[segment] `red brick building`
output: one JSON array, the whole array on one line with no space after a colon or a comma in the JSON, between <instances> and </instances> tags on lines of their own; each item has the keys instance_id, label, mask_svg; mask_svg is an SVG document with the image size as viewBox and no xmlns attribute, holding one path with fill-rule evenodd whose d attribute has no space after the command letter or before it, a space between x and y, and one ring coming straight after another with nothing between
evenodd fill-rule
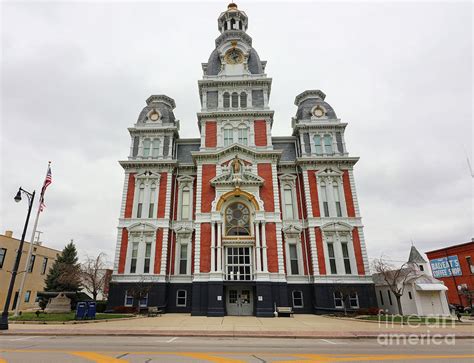
<instances>
[{"instance_id":1,"label":"red brick building","mask_svg":"<svg viewBox=\"0 0 474 363\"><path fill-rule=\"evenodd\" d=\"M469 300L466 292L470 292L474 297L474 241L455 245L441 249L425 252L430 262L431 269L434 277L443 281L448 288L448 299L449 303L458 305L469 306Z\"/></svg>"},{"instance_id":2,"label":"red brick building","mask_svg":"<svg viewBox=\"0 0 474 363\"><path fill-rule=\"evenodd\" d=\"M321 90L307 90L295 97L296 114L292 121L292 136L272 137L273 115L269 102L272 80L265 73L266 61L261 61L247 32L248 17L233 4L217 18L220 35L207 63L202 63L203 77L198 83L201 109L197 114L197 138L185 139L179 137L179 122L174 115L175 101L164 95L151 95L132 128L129 158L120 162L125 174L114 271L109 292L109 306L160 306L168 312L190 312L194 315L221 316L225 314L272 316L276 306L292 306L295 312L326 312L346 308L350 310L377 306L371 278L353 172L358 157L349 156L344 137L346 124L339 119ZM150 284L148 296L136 302L131 291L145 284ZM343 299L342 290L351 292L349 297Z\"/></svg>"}]
</instances>

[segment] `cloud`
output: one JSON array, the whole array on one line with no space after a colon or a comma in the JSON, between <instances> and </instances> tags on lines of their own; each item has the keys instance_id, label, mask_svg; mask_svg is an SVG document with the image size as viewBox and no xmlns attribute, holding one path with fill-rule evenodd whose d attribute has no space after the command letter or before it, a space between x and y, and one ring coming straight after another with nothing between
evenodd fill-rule
<instances>
[{"instance_id":1,"label":"cloud","mask_svg":"<svg viewBox=\"0 0 474 363\"><path fill-rule=\"evenodd\" d=\"M472 181L466 164L464 151L472 148L472 3L338 3L327 2L275 3L243 2L238 4L249 16L249 33L261 58L268 61L266 71L273 80L270 104L275 111L273 135L291 135L291 117L295 115L294 97L305 89L322 88L339 117L347 123L346 144L351 155L360 156L355 172L369 255L375 258L382 253L401 259L408 255L411 238L422 251L469 240L472 235ZM198 133L196 114L200 108L197 87L201 74L200 63L207 61L217 35L217 18L222 9L222 3L92 3L6 3L2 5L2 88L0 182L0 229L14 229L16 237L20 235L26 211L24 203L17 205L11 200L19 186L40 191L48 159L53 161L53 183L47 191L47 210L41 215L40 225L46 244L60 249L73 237L82 255L104 251L113 259L124 172L116 161L127 156L130 144L127 128L133 124L150 94L167 94L177 101L176 115L181 121L180 137L195 137Z\"/></svg>"}]
</instances>

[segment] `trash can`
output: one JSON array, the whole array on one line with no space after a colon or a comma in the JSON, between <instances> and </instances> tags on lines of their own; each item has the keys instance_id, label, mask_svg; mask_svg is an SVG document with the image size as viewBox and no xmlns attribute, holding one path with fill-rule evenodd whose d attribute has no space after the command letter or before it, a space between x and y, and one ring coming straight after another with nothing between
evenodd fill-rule
<instances>
[{"instance_id":1,"label":"trash can","mask_svg":"<svg viewBox=\"0 0 474 363\"><path fill-rule=\"evenodd\" d=\"M78 302L76 306L76 312L75 319L78 320L82 320L86 318L87 316L88 309L87 302Z\"/></svg>"},{"instance_id":2,"label":"trash can","mask_svg":"<svg viewBox=\"0 0 474 363\"><path fill-rule=\"evenodd\" d=\"M87 307L87 318L90 319L95 319L96 315L96 303L94 302L88 302Z\"/></svg>"}]
</instances>

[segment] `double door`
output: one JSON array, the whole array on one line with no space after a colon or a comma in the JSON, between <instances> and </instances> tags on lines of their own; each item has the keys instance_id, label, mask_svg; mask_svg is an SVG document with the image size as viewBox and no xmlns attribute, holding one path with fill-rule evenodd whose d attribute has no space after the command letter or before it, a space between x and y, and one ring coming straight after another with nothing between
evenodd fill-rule
<instances>
[{"instance_id":1,"label":"double door","mask_svg":"<svg viewBox=\"0 0 474 363\"><path fill-rule=\"evenodd\" d=\"M227 315L248 316L253 315L253 297L252 288L246 287L236 287L232 286L227 289L226 299Z\"/></svg>"}]
</instances>

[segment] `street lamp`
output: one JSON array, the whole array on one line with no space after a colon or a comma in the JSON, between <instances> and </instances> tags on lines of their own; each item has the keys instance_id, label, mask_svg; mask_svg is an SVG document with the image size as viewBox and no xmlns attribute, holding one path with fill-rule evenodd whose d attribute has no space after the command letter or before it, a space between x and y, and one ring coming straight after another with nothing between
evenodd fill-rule
<instances>
[{"instance_id":1,"label":"street lamp","mask_svg":"<svg viewBox=\"0 0 474 363\"><path fill-rule=\"evenodd\" d=\"M32 194L20 187L14 199L17 203L21 201L23 192L28 198L28 211L23 231L14 266L12 272L12 274L8 291L6 298L4 309L1 316L0 323L0 330L8 330L8 315L9 307L14 286L17 273L21 258L25 237L33 204L35 195L35 190Z\"/></svg>"}]
</instances>

